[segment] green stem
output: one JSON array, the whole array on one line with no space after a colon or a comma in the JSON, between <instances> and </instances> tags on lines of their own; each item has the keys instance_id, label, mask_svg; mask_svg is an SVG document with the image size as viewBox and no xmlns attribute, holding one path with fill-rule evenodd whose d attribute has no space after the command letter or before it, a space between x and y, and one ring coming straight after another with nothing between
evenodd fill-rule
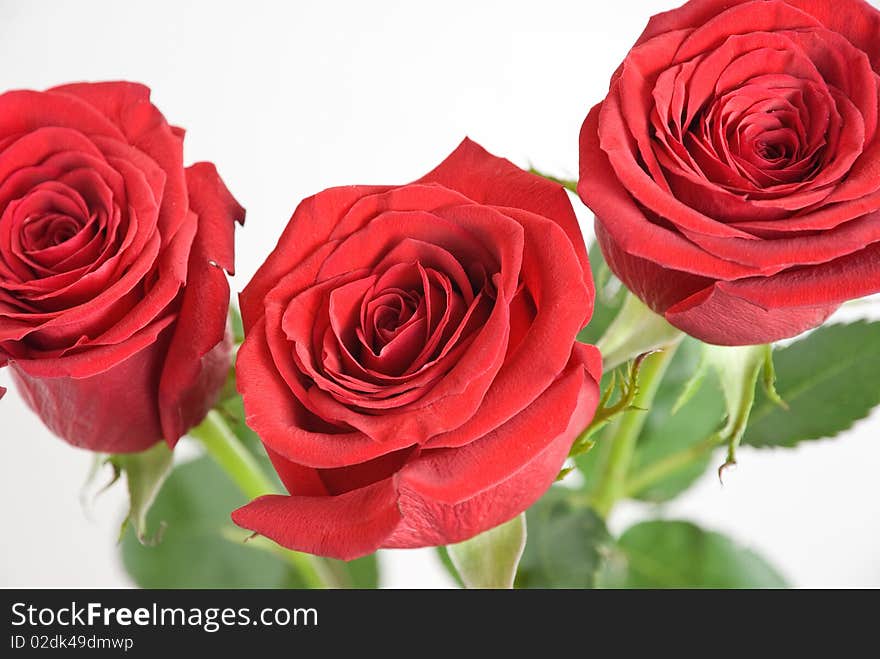
<instances>
[{"instance_id":1,"label":"green stem","mask_svg":"<svg viewBox=\"0 0 880 659\"><path fill-rule=\"evenodd\" d=\"M256 459L241 443L227 425L218 411L211 410L201 424L191 430L189 434L200 441L208 453L234 482L246 497L254 498L267 494L275 493L275 488L271 481L266 477Z\"/></svg>"},{"instance_id":2,"label":"green stem","mask_svg":"<svg viewBox=\"0 0 880 659\"><path fill-rule=\"evenodd\" d=\"M605 429L603 441L610 442L609 453L596 490L592 498L593 507L602 517L607 517L614 505L625 493L626 477L632 461L637 441L647 417L645 410L650 408L663 377L680 342L675 341L662 350L647 357L643 363L639 379L639 389L633 404L635 408L622 414Z\"/></svg>"},{"instance_id":3,"label":"green stem","mask_svg":"<svg viewBox=\"0 0 880 659\"><path fill-rule=\"evenodd\" d=\"M625 481L624 496L633 497L652 485L690 464L695 460L723 444L723 438L717 433L684 450L670 455L663 459L654 463L635 473Z\"/></svg>"},{"instance_id":4,"label":"green stem","mask_svg":"<svg viewBox=\"0 0 880 659\"><path fill-rule=\"evenodd\" d=\"M236 527L226 527L221 530L221 535L224 539L237 544L246 543L250 547L272 554L292 567L308 589L322 589L328 587L344 587L327 580L327 576L321 568L321 564L317 558L307 554L288 550L261 536L255 536Z\"/></svg>"},{"instance_id":5,"label":"green stem","mask_svg":"<svg viewBox=\"0 0 880 659\"><path fill-rule=\"evenodd\" d=\"M201 424L190 430L189 435L201 442L207 452L232 480L243 494L251 499L267 494L277 493L274 484L268 479L253 454L249 452L230 429L218 411L211 410ZM320 557L286 549L261 537L255 537L248 543L257 548L268 549L281 558L295 569L309 588L343 587L347 584L339 582L328 561ZM226 529L221 534L228 539L232 539L232 530ZM250 537L245 533L236 536L236 540L243 541Z\"/></svg>"}]
</instances>

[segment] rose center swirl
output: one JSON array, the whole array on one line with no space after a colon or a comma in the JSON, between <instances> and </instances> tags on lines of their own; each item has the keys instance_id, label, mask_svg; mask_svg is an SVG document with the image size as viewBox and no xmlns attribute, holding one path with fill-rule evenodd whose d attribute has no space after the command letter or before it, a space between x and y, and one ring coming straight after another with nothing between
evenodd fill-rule
<instances>
[{"instance_id":1,"label":"rose center swirl","mask_svg":"<svg viewBox=\"0 0 880 659\"><path fill-rule=\"evenodd\" d=\"M354 278L346 283L331 287L326 293L323 320L317 320L312 334L313 354L319 356L312 378L317 385L345 404L366 409L376 405L403 404L415 395L421 395L456 362L455 355L466 349L476 332L487 321L496 300L491 279L482 272L474 272L472 277L451 276L439 268L415 260L410 262L394 263L378 274Z\"/></svg>"}]
</instances>

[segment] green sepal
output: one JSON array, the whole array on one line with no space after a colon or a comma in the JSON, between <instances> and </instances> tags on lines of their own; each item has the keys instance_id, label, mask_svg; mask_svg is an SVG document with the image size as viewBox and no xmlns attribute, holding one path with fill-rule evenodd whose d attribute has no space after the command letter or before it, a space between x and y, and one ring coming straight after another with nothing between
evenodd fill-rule
<instances>
[{"instance_id":1,"label":"green sepal","mask_svg":"<svg viewBox=\"0 0 880 659\"><path fill-rule=\"evenodd\" d=\"M151 448L139 453L109 455L107 461L114 469L114 483L121 475L125 475L129 500L129 511L121 525L119 536L120 541L124 536L130 524L139 542L146 545L153 545L160 541L164 528L164 522L160 522L157 530L151 534L147 527L147 516L171 470L173 459L173 451L163 442L159 442Z\"/></svg>"},{"instance_id":2,"label":"green sepal","mask_svg":"<svg viewBox=\"0 0 880 659\"><path fill-rule=\"evenodd\" d=\"M463 542L447 546L448 555L466 588L512 588L520 559L526 543L526 518L523 512L509 521Z\"/></svg>"}]
</instances>

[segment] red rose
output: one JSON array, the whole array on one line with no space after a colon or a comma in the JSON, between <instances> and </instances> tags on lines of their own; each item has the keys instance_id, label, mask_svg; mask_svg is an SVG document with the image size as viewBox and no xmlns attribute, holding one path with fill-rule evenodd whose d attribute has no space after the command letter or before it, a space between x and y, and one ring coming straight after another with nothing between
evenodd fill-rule
<instances>
[{"instance_id":1,"label":"red rose","mask_svg":"<svg viewBox=\"0 0 880 659\"><path fill-rule=\"evenodd\" d=\"M13 91L0 97L0 362L8 361L23 397L52 431L75 446L110 452L141 451L164 437L171 444L201 420L213 403L230 365L230 341L225 337L229 290L223 269L233 272L233 223L245 215L208 162L182 167L183 130L170 126L149 99L149 89L139 84L113 83L65 85L45 92Z\"/></svg>"},{"instance_id":2,"label":"red rose","mask_svg":"<svg viewBox=\"0 0 880 659\"><path fill-rule=\"evenodd\" d=\"M595 408L601 363L595 347L575 344L575 336L592 314L593 289L586 252L570 203L562 187L522 171L467 140L444 162L420 181L399 187L352 186L329 189L301 202L275 250L240 297L246 336L236 365L249 425L259 434L290 496L267 495L232 513L234 521L291 549L350 560L383 547L413 547L458 542L510 519L531 505L553 482L577 433L587 425Z\"/></svg>"},{"instance_id":3,"label":"red rose","mask_svg":"<svg viewBox=\"0 0 880 659\"><path fill-rule=\"evenodd\" d=\"M591 111L582 128L579 194L597 216L596 233L611 268L633 292L677 327L707 342L732 345L762 343L793 336L820 323L844 301L880 291L880 134L878 116L880 57L880 12L861 0L693 0L679 9L655 16L612 79L608 97Z\"/></svg>"}]
</instances>

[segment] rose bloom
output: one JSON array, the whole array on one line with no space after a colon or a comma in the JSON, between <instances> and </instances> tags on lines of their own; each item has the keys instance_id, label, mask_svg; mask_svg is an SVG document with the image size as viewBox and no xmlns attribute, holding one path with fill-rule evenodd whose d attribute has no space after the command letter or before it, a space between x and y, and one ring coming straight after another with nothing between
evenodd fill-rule
<instances>
[{"instance_id":1,"label":"rose bloom","mask_svg":"<svg viewBox=\"0 0 880 659\"><path fill-rule=\"evenodd\" d=\"M171 444L206 415L224 381L229 367L231 345L225 331L230 291L223 270L233 272L233 224L245 215L208 162L183 168L183 130L169 125L149 99L149 88L128 82L65 85L45 92L13 91L0 96L0 364L8 362L23 398L53 432L75 446L106 452L140 452L163 438Z\"/></svg>"},{"instance_id":2,"label":"rose bloom","mask_svg":"<svg viewBox=\"0 0 880 659\"><path fill-rule=\"evenodd\" d=\"M289 548L349 560L383 547L414 547L458 542L511 519L532 504L554 481L576 436L589 422L596 406L601 364L597 349L574 341L592 313L593 288L585 247L566 193L560 186L525 172L467 140L437 169L413 184L388 187L351 186L328 189L300 203L277 247L240 297L246 335L236 366L249 425L258 433L290 496L267 495L232 513L234 521Z\"/></svg>"},{"instance_id":3,"label":"rose bloom","mask_svg":"<svg viewBox=\"0 0 880 659\"><path fill-rule=\"evenodd\" d=\"M880 132L877 127L880 60L880 12L861 0L694 0L677 9L654 17L613 77L607 98L590 112L581 131L579 195L596 214L596 233L611 270L637 295L672 324L707 342L732 345L764 343L788 337L818 325L844 301L880 291Z\"/></svg>"}]
</instances>

